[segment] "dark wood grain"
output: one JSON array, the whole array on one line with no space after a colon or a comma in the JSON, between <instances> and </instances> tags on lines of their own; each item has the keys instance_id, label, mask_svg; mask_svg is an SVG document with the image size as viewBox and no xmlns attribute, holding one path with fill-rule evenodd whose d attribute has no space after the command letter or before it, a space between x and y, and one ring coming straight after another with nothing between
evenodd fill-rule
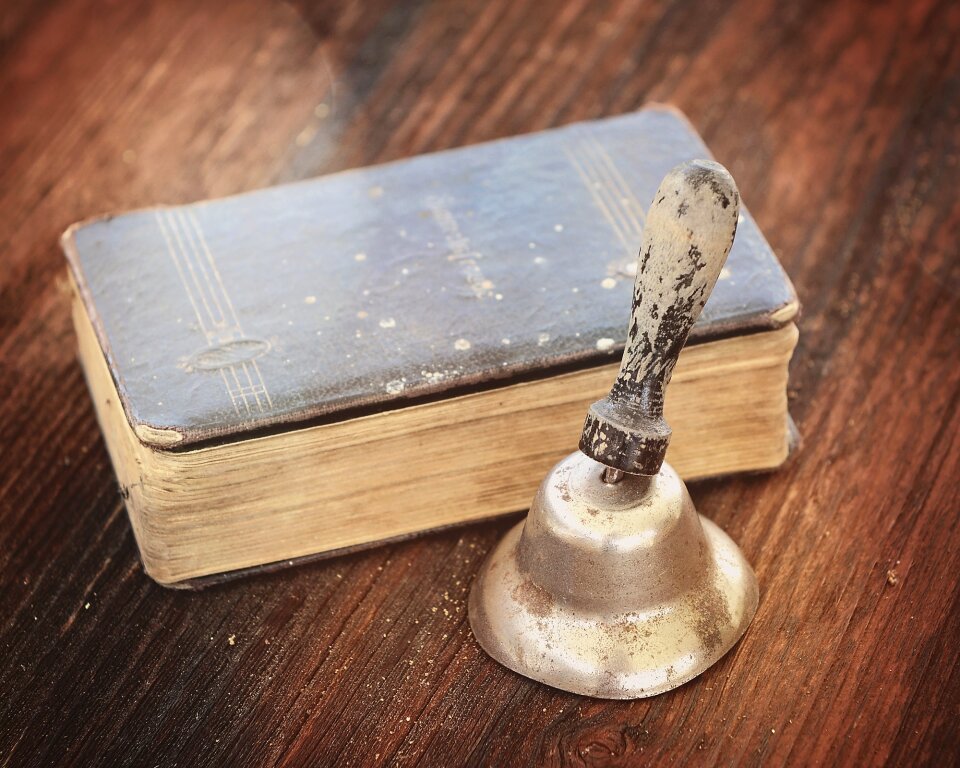
<instances>
[{"instance_id":1,"label":"dark wood grain","mask_svg":"<svg viewBox=\"0 0 960 768\"><path fill-rule=\"evenodd\" d=\"M52 0L7 5L0 20L0 601L0 765L540 765L693 764L946 765L960 761L960 449L958 445L960 173L960 5L944 0L833 2L490 2L157 3ZM602 702L556 692L499 668L478 650L465 621L465 596L479 563L511 521L485 524L194 593L167 592L144 577L74 353L56 237L71 221L109 210L198 199L636 108L650 99L673 102L686 111L725 165L797 284L806 311L792 375L791 406L807 442L792 464L776 474L698 484L691 489L700 509L730 532L756 567L762 591L759 613L741 644L702 677L666 695L630 703Z\"/></svg>"}]
</instances>

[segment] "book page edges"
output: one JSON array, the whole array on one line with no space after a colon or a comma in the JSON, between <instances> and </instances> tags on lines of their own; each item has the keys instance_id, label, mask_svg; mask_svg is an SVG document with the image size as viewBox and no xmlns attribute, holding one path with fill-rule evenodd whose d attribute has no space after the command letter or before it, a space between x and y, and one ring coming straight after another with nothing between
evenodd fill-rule
<instances>
[{"instance_id":1,"label":"book page edges","mask_svg":"<svg viewBox=\"0 0 960 768\"><path fill-rule=\"evenodd\" d=\"M616 364L331 424L309 427L237 442L176 452L157 450L143 444L129 427L83 304L75 298L74 313L81 359L147 573L162 584L391 539L526 508L543 473L576 444L576 430L585 404L606 389L616 372ZM786 365L797 339L795 325L750 338L756 354L731 356L729 346L742 340L723 340L684 350L671 391L695 390L697 379L708 378L720 398L734 396L743 383L739 374L767 370L770 378L769 393L751 406L755 413L736 414L713 408L712 428L722 432L743 418L753 419L775 448L751 437L731 454L702 449L701 440L675 440L668 457L687 479L746 470L772 469L789 455L789 435L786 429ZM504 425L517 425L510 435L526 453L509 461L502 446ZM437 441L438 432L452 439Z\"/></svg>"}]
</instances>

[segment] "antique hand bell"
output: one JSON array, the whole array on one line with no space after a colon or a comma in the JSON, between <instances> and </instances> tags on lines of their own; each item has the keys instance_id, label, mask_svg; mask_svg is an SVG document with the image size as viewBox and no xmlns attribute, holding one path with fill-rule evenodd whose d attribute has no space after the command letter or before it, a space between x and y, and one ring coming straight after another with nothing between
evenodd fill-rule
<instances>
[{"instance_id":1,"label":"antique hand bell","mask_svg":"<svg viewBox=\"0 0 960 768\"><path fill-rule=\"evenodd\" d=\"M470 624L479 643L495 660L526 676L574 693L617 699L648 697L675 688L706 670L737 642L756 613L758 590L754 573L734 542L712 522L698 515L682 480L664 460L671 432L663 416L664 392L680 352L719 275L735 236L739 207L739 191L727 170L713 161L699 160L675 167L662 181L649 211L643 233L628 336L619 374L608 396L590 406L577 451L559 462L542 482L526 520L514 527L491 553L472 588L469 605Z\"/></svg>"}]
</instances>

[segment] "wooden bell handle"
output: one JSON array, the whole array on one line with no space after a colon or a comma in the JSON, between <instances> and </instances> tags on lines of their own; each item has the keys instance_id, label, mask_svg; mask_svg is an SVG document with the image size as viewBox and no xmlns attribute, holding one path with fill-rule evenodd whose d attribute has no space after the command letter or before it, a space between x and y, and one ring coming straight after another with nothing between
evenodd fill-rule
<instances>
[{"instance_id":1,"label":"wooden bell handle","mask_svg":"<svg viewBox=\"0 0 960 768\"><path fill-rule=\"evenodd\" d=\"M610 468L637 475L656 475L661 467L672 432L663 417L664 393L679 355L716 282L734 240L739 212L739 193L732 177L722 165L708 160L697 160L674 167L664 178L651 205L643 232L628 338L617 378L608 396L590 406L580 441L580 451Z\"/></svg>"}]
</instances>

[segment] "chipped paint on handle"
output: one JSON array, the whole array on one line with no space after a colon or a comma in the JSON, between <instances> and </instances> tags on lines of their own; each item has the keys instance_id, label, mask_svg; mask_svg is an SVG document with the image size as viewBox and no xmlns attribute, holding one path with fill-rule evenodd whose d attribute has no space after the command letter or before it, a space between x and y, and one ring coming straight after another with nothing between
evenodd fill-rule
<instances>
[{"instance_id":1,"label":"chipped paint on handle","mask_svg":"<svg viewBox=\"0 0 960 768\"><path fill-rule=\"evenodd\" d=\"M710 160L697 160L677 166L663 179L650 208L642 238L628 338L618 376L609 395L591 406L582 433L579 449L592 458L608 466L631 474L656 475L662 463L672 432L663 417L664 391L679 355L718 278L735 237L739 212L739 194L733 178L723 166Z\"/></svg>"}]
</instances>

